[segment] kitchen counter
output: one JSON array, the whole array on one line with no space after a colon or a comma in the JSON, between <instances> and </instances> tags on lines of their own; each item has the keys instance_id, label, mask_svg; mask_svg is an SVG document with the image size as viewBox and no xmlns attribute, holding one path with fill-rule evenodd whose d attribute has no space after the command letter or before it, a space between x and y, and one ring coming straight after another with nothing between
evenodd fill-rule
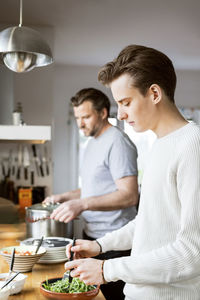
<instances>
[{"instance_id":1,"label":"kitchen counter","mask_svg":"<svg viewBox=\"0 0 200 300\"><path fill-rule=\"evenodd\" d=\"M48 278L58 277L62 277L64 270L64 263L60 263L58 264L35 264L33 268L32 272L24 273L28 276L26 280L24 288L21 293L9 297L9 300L43 300L47 299L40 293L39 287L41 282ZM25 224L0 224L0 248L7 247L5 246L19 245L20 241L26 238L25 235ZM0 273L5 273L9 271L9 267L6 261L0 255ZM102 295L101 290L97 296L96 296L95 300L105 300L104 296Z\"/></svg>"}]
</instances>

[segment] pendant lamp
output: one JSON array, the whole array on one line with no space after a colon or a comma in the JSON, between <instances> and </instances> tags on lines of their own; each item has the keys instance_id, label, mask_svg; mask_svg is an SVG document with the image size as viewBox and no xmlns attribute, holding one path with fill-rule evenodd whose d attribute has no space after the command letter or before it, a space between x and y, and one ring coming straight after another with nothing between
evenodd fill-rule
<instances>
[{"instance_id":1,"label":"pendant lamp","mask_svg":"<svg viewBox=\"0 0 200 300\"><path fill-rule=\"evenodd\" d=\"M29 71L36 67L45 66L52 63L53 61L51 50L47 43L46 43L38 32L28 27L22 26L22 0L20 0L20 21L19 26L10 27L0 32L0 63L4 64L11 70L18 73L21 73Z\"/></svg>"}]
</instances>

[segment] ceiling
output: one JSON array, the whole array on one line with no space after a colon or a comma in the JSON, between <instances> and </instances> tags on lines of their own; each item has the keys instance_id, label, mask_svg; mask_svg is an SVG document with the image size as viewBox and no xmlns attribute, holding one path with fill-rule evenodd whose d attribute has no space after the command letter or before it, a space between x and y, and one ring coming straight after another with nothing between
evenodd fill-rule
<instances>
[{"instance_id":1,"label":"ceiling","mask_svg":"<svg viewBox=\"0 0 200 300\"><path fill-rule=\"evenodd\" d=\"M54 47L53 51L54 55L55 63L62 64L95 65L100 66L113 59L124 46L131 44L140 44L153 47L166 53L173 61L177 69L191 69L200 70L200 0L146 0L24 0L23 7L23 24L27 26L50 26L54 33ZM19 25L19 0L0 0L0 23L4 24Z\"/></svg>"}]
</instances>

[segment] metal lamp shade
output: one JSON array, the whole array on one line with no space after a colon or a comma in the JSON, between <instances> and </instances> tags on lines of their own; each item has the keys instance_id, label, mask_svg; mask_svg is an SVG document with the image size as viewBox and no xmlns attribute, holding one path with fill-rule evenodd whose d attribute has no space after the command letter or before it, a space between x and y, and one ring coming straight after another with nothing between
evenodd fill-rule
<instances>
[{"instance_id":1,"label":"metal lamp shade","mask_svg":"<svg viewBox=\"0 0 200 300\"><path fill-rule=\"evenodd\" d=\"M18 72L20 73L29 71L33 69L35 67L36 55L31 53L21 52L10 52L3 55L3 60L6 66L13 71Z\"/></svg>"},{"instance_id":2,"label":"metal lamp shade","mask_svg":"<svg viewBox=\"0 0 200 300\"><path fill-rule=\"evenodd\" d=\"M44 66L52 63L53 62L51 50L47 44L42 38L38 32L28 27L22 26L23 27L18 26L14 27L10 27L0 32L0 63L4 63L8 68L15 72L21 73L29 71L36 67Z\"/></svg>"}]
</instances>

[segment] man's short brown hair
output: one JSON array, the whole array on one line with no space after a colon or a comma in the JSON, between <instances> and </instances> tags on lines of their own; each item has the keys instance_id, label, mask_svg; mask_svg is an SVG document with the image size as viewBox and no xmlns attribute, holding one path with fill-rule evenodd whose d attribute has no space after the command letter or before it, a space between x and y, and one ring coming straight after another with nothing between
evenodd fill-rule
<instances>
[{"instance_id":1,"label":"man's short brown hair","mask_svg":"<svg viewBox=\"0 0 200 300\"><path fill-rule=\"evenodd\" d=\"M80 105L84 102L86 101L90 101L93 105L93 107L97 112L101 112L105 107L107 111L107 116L109 116L110 110L110 103L109 99L104 93L97 89L93 88L85 88L76 93L76 95L75 96L71 98L71 101L72 105L76 107Z\"/></svg>"},{"instance_id":2,"label":"man's short brown hair","mask_svg":"<svg viewBox=\"0 0 200 300\"><path fill-rule=\"evenodd\" d=\"M117 58L103 66L98 74L98 78L101 83L105 85L109 85L112 81L116 79L121 75L126 73L132 77L133 81L133 86L139 89L143 96L145 95L149 87L153 84L158 84L163 90L169 99L174 103L174 96L176 85L176 76L175 71L173 65L171 61L166 55L159 51L152 48L147 47L138 45L129 45L122 50L119 54Z\"/></svg>"}]
</instances>

